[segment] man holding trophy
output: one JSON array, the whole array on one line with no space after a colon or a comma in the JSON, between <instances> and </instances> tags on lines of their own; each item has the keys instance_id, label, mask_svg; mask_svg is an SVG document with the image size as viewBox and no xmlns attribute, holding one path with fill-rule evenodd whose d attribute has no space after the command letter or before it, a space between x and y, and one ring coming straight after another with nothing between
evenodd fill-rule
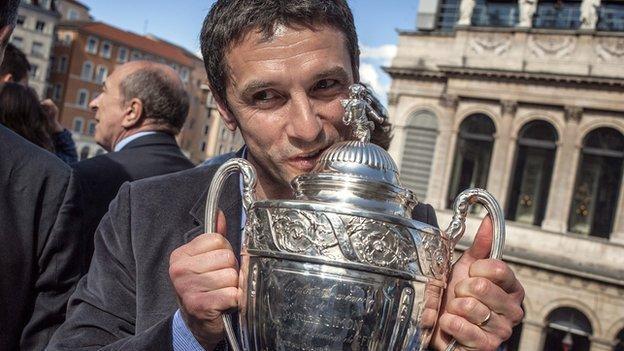
<instances>
[{"instance_id":1,"label":"man holding trophy","mask_svg":"<svg viewBox=\"0 0 624 351\"><path fill-rule=\"evenodd\" d=\"M67 320L55 335L50 346L51 351L102 348L109 350L203 350L226 349L223 316L238 310L244 314L246 295L240 291L242 284L251 274L240 256L242 227L254 221L245 214L249 207L247 178L231 177L222 183L224 191L218 203L222 213L217 220L216 233L204 230L212 215L204 210L208 188L217 170L217 166L200 168L123 185L97 230L94 255L89 273L80 283L69 304ZM350 87L358 81L359 49L352 15L345 0L218 0L211 10L202 27L201 44L210 86L225 124L232 130L239 128L247 147L236 156L245 158L255 169L255 196L257 200L286 200L295 197L291 181L312 172L328 149L352 137L352 127L344 123L346 100L359 98L350 95ZM442 289L428 289L433 296L432 314L421 318L432 318L429 347L439 350L494 350L511 335L511 328L522 319L523 288L507 265L498 260L488 259L495 225L486 216L472 246L454 266ZM408 199L408 217L435 227L437 223L431 207ZM342 347L299 347L278 343L274 348L286 350L310 349L383 350L374 341L350 347L345 340ZM376 335L375 324L357 321L371 335ZM311 288L305 291L311 297L325 292ZM277 292L285 295L292 292L285 286ZM334 318L331 322L333 327L346 321ZM388 132L377 124L376 133ZM305 320L303 325L314 325L317 321ZM235 340L230 340L230 348L236 351ZM351 303L359 297L345 296ZM373 133L372 141L383 140ZM303 335L312 330L298 330ZM399 328L394 335L403 335Z\"/></svg>"}]
</instances>

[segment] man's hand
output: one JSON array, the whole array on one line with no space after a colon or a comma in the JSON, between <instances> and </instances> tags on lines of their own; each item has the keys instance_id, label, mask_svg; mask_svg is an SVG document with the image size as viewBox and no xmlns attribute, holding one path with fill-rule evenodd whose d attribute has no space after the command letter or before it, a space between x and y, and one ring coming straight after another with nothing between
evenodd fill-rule
<instances>
[{"instance_id":1,"label":"man's hand","mask_svg":"<svg viewBox=\"0 0 624 351\"><path fill-rule=\"evenodd\" d=\"M222 320L222 315L225 311L238 307L238 265L235 254L225 236L225 217L220 211L217 221L217 233L205 233L173 251L170 257L169 275L177 294L183 319L201 345L207 350L211 350L223 339L224 327Z\"/></svg>"},{"instance_id":2,"label":"man's hand","mask_svg":"<svg viewBox=\"0 0 624 351\"><path fill-rule=\"evenodd\" d=\"M59 133L63 131L64 127L59 123L58 118L59 111L58 108L51 99L46 99L41 102L41 106L47 118L47 123L52 133Z\"/></svg>"},{"instance_id":3,"label":"man's hand","mask_svg":"<svg viewBox=\"0 0 624 351\"><path fill-rule=\"evenodd\" d=\"M495 350L500 344L511 336L513 326L521 322L524 314L521 306L524 296L524 290L512 271L502 260L487 259L491 248L493 234L491 221L488 215L483 221L477 233L473 244L453 267L450 279L440 311L440 315L432 341L432 346L439 350L445 350L453 337L462 345L464 350Z\"/></svg>"}]
</instances>

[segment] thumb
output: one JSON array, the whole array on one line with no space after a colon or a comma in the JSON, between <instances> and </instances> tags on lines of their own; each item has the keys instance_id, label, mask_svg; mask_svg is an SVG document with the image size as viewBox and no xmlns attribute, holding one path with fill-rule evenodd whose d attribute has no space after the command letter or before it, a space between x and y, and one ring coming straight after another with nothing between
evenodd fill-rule
<instances>
[{"instance_id":1,"label":"thumb","mask_svg":"<svg viewBox=\"0 0 624 351\"><path fill-rule=\"evenodd\" d=\"M488 258L490 253L493 239L493 228L491 219L488 214L483 220L476 234L472 246L464 253L475 260Z\"/></svg>"},{"instance_id":2,"label":"thumb","mask_svg":"<svg viewBox=\"0 0 624 351\"><path fill-rule=\"evenodd\" d=\"M224 214L223 211L219 210L216 221L216 232L222 235L222 236L226 236L227 232L226 219Z\"/></svg>"}]
</instances>

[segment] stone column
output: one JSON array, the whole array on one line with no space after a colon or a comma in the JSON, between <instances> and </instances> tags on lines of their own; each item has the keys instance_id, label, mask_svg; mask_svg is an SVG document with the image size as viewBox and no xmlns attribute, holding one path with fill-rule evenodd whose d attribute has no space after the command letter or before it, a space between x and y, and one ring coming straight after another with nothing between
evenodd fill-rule
<instances>
[{"instance_id":1,"label":"stone column","mask_svg":"<svg viewBox=\"0 0 624 351\"><path fill-rule=\"evenodd\" d=\"M582 114L582 109L578 107L565 107L566 126L563 134L559 138L552 177L545 217L542 226L543 230L564 233L567 231L569 213L573 195L581 147L581 145L576 143L579 131L579 125Z\"/></svg>"},{"instance_id":2,"label":"stone column","mask_svg":"<svg viewBox=\"0 0 624 351\"><path fill-rule=\"evenodd\" d=\"M580 20L581 24L580 29L589 30L595 30L598 19L598 10L601 4L601 0L583 0L580 6L581 13L580 16Z\"/></svg>"},{"instance_id":3,"label":"stone column","mask_svg":"<svg viewBox=\"0 0 624 351\"><path fill-rule=\"evenodd\" d=\"M618 205L615 216L614 221L613 230L610 236L610 241L617 243L624 244L624 218L622 218L624 215L624 185L624 171L622 177L618 201Z\"/></svg>"},{"instance_id":4,"label":"stone column","mask_svg":"<svg viewBox=\"0 0 624 351\"><path fill-rule=\"evenodd\" d=\"M533 18L537 8L537 4L538 0L518 0L519 12L519 22L516 27L525 28L531 28L532 26Z\"/></svg>"},{"instance_id":5,"label":"stone column","mask_svg":"<svg viewBox=\"0 0 624 351\"><path fill-rule=\"evenodd\" d=\"M438 127L439 133L437 137L436 146L429 181L427 200L435 209L441 209L445 207L446 197L448 190L448 184L454 155L455 143L457 132L453 127L458 103L458 96L445 94L440 99L440 104L444 109L445 117L440 116ZM447 123L441 123L444 119Z\"/></svg>"},{"instance_id":6,"label":"stone column","mask_svg":"<svg viewBox=\"0 0 624 351\"><path fill-rule=\"evenodd\" d=\"M399 99L399 94L395 92L388 92L388 114L394 130L392 131L393 137L388 150L389 153L396 163L399 170L401 166L403 151L405 140L405 121L399 121L399 116L397 115Z\"/></svg>"},{"instance_id":7,"label":"stone column","mask_svg":"<svg viewBox=\"0 0 624 351\"><path fill-rule=\"evenodd\" d=\"M515 150L515 144L516 138L512 138L511 132L512 126L512 121L517 109L517 102L504 100L506 101L501 101L501 111L502 119L498 129L495 135L495 139L488 177L487 188L497 199L503 208L505 208L507 189L509 181L513 159L513 153ZM510 150L512 153L510 157Z\"/></svg>"},{"instance_id":8,"label":"stone column","mask_svg":"<svg viewBox=\"0 0 624 351\"><path fill-rule=\"evenodd\" d=\"M609 340L598 337L590 336L590 340L591 342L590 347L590 351L613 351L613 349L615 345L615 341L613 340Z\"/></svg>"},{"instance_id":9,"label":"stone column","mask_svg":"<svg viewBox=\"0 0 624 351\"><path fill-rule=\"evenodd\" d=\"M461 0L459 11L459 19L457 23L458 26L471 26L471 20L476 2L475 0Z\"/></svg>"},{"instance_id":10,"label":"stone column","mask_svg":"<svg viewBox=\"0 0 624 351\"><path fill-rule=\"evenodd\" d=\"M519 346L519 351L538 351L542 350L543 344L543 337L544 325L538 322L526 320L523 323L521 338Z\"/></svg>"}]
</instances>

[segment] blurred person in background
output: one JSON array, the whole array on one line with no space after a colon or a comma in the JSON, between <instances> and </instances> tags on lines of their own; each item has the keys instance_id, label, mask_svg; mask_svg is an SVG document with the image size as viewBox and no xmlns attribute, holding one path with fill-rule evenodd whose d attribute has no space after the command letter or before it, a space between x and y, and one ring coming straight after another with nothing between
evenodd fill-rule
<instances>
[{"instance_id":1,"label":"blurred person in background","mask_svg":"<svg viewBox=\"0 0 624 351\"><path fill-rule=\"evenodd\" d=\"M38 100L36 92L32 88L16 83L8 83L0 84L0 123L12 130L34 144L53 153L55 150L51 137L48 130L47 118L43 109Z\"/></svg>"},{"instance_id":2,"label":"blurred person in background","mask_svg":"<svg viewBox=\"0 0 624 351\"><path fill-rule=\"evenodd\" d=\"M58 120L58 109L51 99L46 99L40 103L44 113L40 116L52 141L54 147L53 152L66 163L71 165L78 161L78 157L75 144L73 140L71 132L62 126ZM30 64L22 51L13 45L9 43L6 48L3 62L0 65L0 82L12 82L27 86L28 84L28 73L30 68ZM38 99L35 92L34 97ZM20 131L18 133L24 136Z\"/></svg>"},{"instance_id":3,"label":"blurred person in background","mask_svg":"<svg viewBox=\"0 0 624 351\"><path fill-rule=\"evenodd\" d=\"M4 126L0 125L0 243L0 336L0 350L44 350L52 334L64 319L67 300L81 275L82 244L78 186L71 168L54 156L29 142ZM0 4L0 64L10 36L15 24L19 0L2 0Z\"/></svg>"},{"instance_id":4,"label":"blurred person in background","mask_svg":"<svg viewBox=\"0 0 624 351\"><path fill-rule=\"evenodd\" d=\"M189 98L176 71L167 65L146 61L133 61L117 67L104 83L101 92L89 105L94 112L97 123L95 131L95 141L109 153L78 162L74 167L80 177L85 205L85 217L86 233L93 235L102 217L107 211L109 203L113 199L124 182L185 170L195 165L183 154L175 139L183 125L189 111ZM89 241L88 252L93 251L93 243Z\"/></svg>"}]
</instances>

